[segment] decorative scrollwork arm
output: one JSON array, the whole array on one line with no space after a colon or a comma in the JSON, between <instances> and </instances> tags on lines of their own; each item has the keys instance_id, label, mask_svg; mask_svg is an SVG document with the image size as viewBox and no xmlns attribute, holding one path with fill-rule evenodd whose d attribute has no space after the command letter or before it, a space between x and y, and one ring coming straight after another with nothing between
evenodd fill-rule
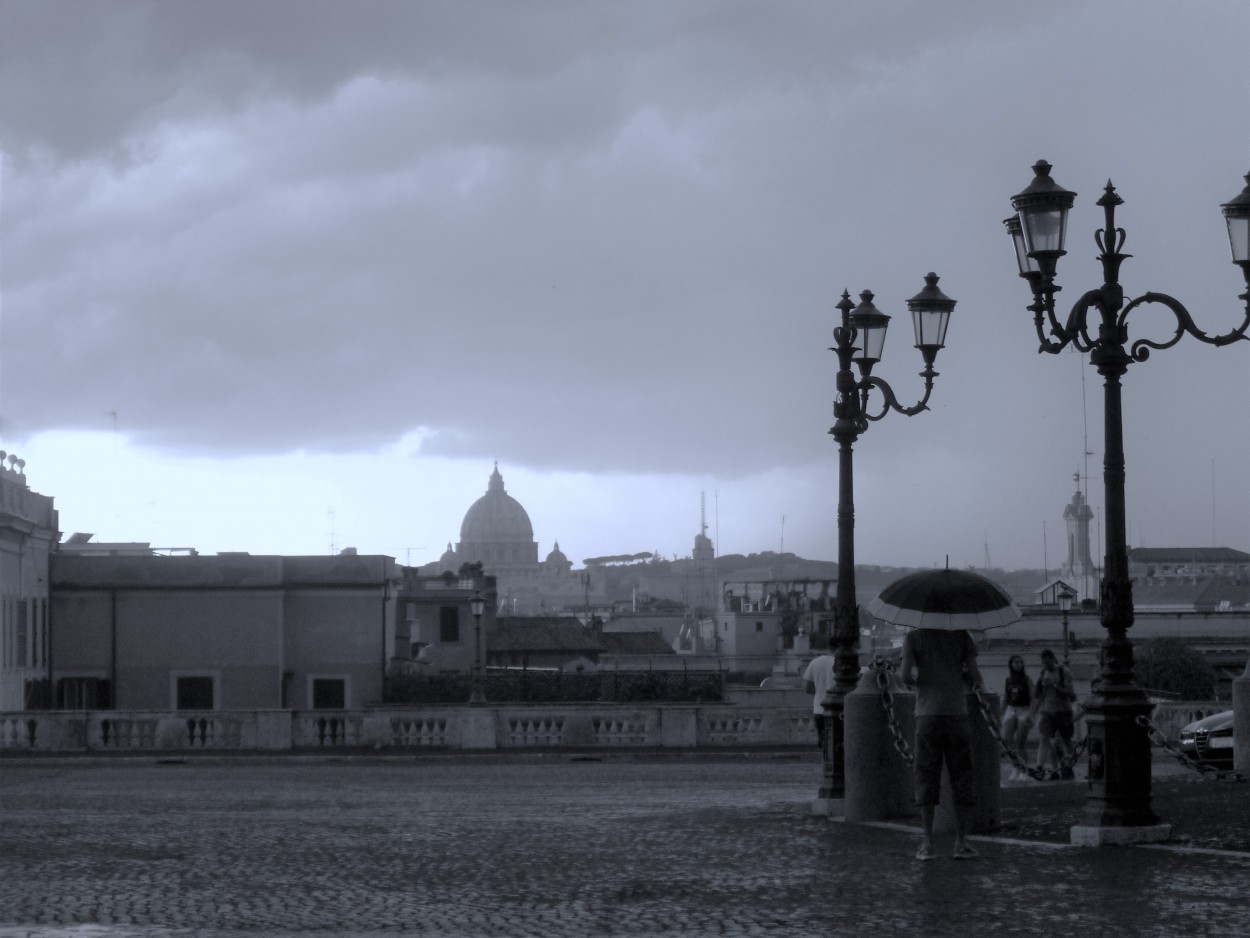
<instances>
[{"instance_id":1,"label":"decorative scrollwork arm","mask_svg":"<svg viewBox=\"0 0 1250 938\"><path fill-rule=\"evenodd\" d=\"M879 421L892 410L907 416L912 416L928 409L927 402L931 396L934 380L938 373L930 366L920 373L925 382L924 395L917 403L909 407L905 407L900 404L893 390L887 382L876 376L869 376L862 381L863 418L868 421ZM868 412L867 407L869 402L870 392L874 387L880 392L882 399L880 410L875 413Z\"/></svg>"},{"instance_id":2,"label":"decorative scrollwork arm","mask_svg":"<svg viewBox=\"0 0 1250 938\"><path fill-rule=\"evenodd\" d=\"M1212 337L1199 328L1184 305L1173 297L1162 293L1148 292L1126 304L1119 316L1118 326L1123 329L1127 323L1127 318L1132 311L1145 304L1159 304L1169 308L1177 322L1172 335L1165 342L1144 338L1132 342L1129 353L1132 359L1139 362L1148 359L1151 350L1162 350L1175 346L1186 333L1207 344L1218 346L1228 345L1241 340L1250 340L1246 333L1250 325L1250 303L1247 308L1246 316L1238 327L1230 332Z\"/></svg>"}]
</instances>

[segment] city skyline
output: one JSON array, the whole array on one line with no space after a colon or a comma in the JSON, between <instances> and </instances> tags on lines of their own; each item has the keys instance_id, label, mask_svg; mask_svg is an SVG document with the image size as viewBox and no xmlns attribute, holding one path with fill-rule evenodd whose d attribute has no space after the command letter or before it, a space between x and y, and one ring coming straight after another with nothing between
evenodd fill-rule
<instances>
[{"instance_id":1,"label":"city skyline","mask_svg":"<svg viewBox=\"0 0 1250 938\"><path fill-rule=\"evenodd\" d=\"M1231 262L1219 205L1237 195L1250 164L1240 40L1250 28L1246 5L1059 1L1042 7L991 2L691 2L678 5L326 2L215 5L109 0L89 5L7 0L0 20L0 447L25 459L30 488L55 498L65 531L212 552L318 554L350 546L416 565L438 559L496 463L532 517L541 555L558 542L570 559L643 551L688 556L706 495L708 531L721 554L774 550L827 561L836 558L836 448L831 438L836 302L869 289L893 320L878 373L909 403L922 392L905 303L932 270L956 305L928 412L871 426L856 445L856 560L865 564L1053 569L1065 558L1062 513L1081 474L1101 563L1102 382L1078 352L1041 356L1002 220L1040 158L1077 197L1060 272L1062 310L1098 282L1095 202L1109 176L1123 199L1127 288L1177 295L1211 335L1240 322L1243 279ZM1129 369L1124 381L1129 546L1250 546L1250 440L1240 417L1250 405L1250 342L1216 350L1185 342ZM1144 309L1131 328L1156 337L1161 324Z\"/></svg>"}]
</instances>

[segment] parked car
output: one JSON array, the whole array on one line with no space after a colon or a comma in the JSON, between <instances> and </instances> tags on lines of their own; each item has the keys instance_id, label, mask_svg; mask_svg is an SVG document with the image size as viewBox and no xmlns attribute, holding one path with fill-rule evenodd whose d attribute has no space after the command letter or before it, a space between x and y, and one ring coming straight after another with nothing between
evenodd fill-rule
<instances>
[{"instance_id":1,"label":"parked car","mask_svg":"<svg viewBox=\"0 0 1250 938\"><path fill-rule=\"evenodd\" d=\"M1232 710L1227 710L1191 723L1181 729L1179 737L1179 748L1188 756L1198 762L1223 769L1231 769L1234 761L1234 722Z\"/></svg>"}]
</instances>

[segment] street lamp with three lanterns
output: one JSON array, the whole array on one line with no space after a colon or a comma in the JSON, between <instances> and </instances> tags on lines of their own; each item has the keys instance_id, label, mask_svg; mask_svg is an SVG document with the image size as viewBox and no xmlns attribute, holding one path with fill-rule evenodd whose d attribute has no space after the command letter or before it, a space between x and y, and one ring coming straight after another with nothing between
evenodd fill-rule
<instances>
[{"instance_id":1,"label":"street lamp with three lanterns","mask_svg":"<svg viewBox=\"0 0 1250 938\"><path fill-rule=\"evenodd\" d=\"M1241 267L1249 289L1239 297L1247 306L1242 323L1228 334L1209 336L1198 328L1187 309L1171 295L1149 292L1128 301L1118 278L1126 232L1115 225L1115 210L1123 201L1109 180L1097 204L1104 209L1105 227L1094 234L1103 271L1103 284L1082 294L1062 321L1055 311L1057 262L1064 255L1068 213L1076 196L1053 181L1047 161L1037 162L1030 185L1011 199L1016 214L1004 221L1014 243L1019 275L1029 283L1034 301L1027 307L1033 314L1041 352L1056 354L1070 345L1088 354L1104 381L1104 473L1107 546L1100 596L1101 621L1107 633L1101 652L1101 669L1085 708L1089 742L1089 794L1081 824L1073 830L1073 839L1088 843L1114 843L1167 838L1169 826L1160 824L1151 806L1151 761L1147 719L1153 707L1132 678L1133 648L1126 634L1134 619L1126 539L1124 462L1121 379L1130 364L1147 360L1152 351L1170 348L1186 334L1217 347L1245 339L1250 322L1250 174L1244 191L1223 206L1234 263ZM1160 341L1143 338L1128 342L1128 316L1146 304L1159 304L1174 314L1175 330Z\"/></svg>"},{"instance_id":2,"label":"street lamp with three lanterns","mask_svg":"<svg viewBox=\"0 0 1250 938\"><path fill-rule=\"evenodd\" d=\"M863 291L857 306L845 290L837 307L841 313L840 324L833 329L834 345L831 349L838 357L834 426L829 431L839 445L838 554L838 576L833 630L834 682L823 702L826 726L824 778L819 798L836 800L845 797L845 752L842 716L845 696L856 687L860 669L858 650L860 631L855 583L853 445L871 422L880 420L892 410L910 417L926 409L937 373L933 368L937 352L943 347L950 316L956 302L937 288L938 276L929 272L923 289L906 303L913 319L914 343L923 358L924 397L908 408L901 405L889 384L871 372L881 358L890 317L873 306L874 293ZM874 390L881 401L874 405Z\"/></svg>"}]
</instances>

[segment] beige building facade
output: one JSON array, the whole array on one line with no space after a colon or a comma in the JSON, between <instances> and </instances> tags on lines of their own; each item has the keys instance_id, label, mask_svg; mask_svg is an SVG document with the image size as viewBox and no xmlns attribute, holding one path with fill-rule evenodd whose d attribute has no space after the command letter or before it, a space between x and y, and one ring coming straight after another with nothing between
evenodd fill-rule
<instances>
[{"instance_id":1,"label":"beige building facade","mask_svg":"<svg viewBox=\"0 0 1250 938\"><path fill-rule=\"evenodd\" d=\"M49 646L49 594L48 573L49 555L59 538L58 517L52 498L32 491L27 483L24 460L0 450L0 711L45 706L49 686L48 679L51 662Z\"/></svg>"},{"instance_id":2,"label":"beige building facade","mask_svg":"<svg viewBox=\"0 0 1250 938\"><path fill-rule=\"evenodd\" d=\"M399 569L392 558L345 553L332 556L253 556L248 554L107 556L61 550L51 555L51 628L49 676L56 709L199 710L290 708L295 709L345 709L381 703L384 678L397 643L396 600L400 583Z\"/></svg>"}]
</instances>

